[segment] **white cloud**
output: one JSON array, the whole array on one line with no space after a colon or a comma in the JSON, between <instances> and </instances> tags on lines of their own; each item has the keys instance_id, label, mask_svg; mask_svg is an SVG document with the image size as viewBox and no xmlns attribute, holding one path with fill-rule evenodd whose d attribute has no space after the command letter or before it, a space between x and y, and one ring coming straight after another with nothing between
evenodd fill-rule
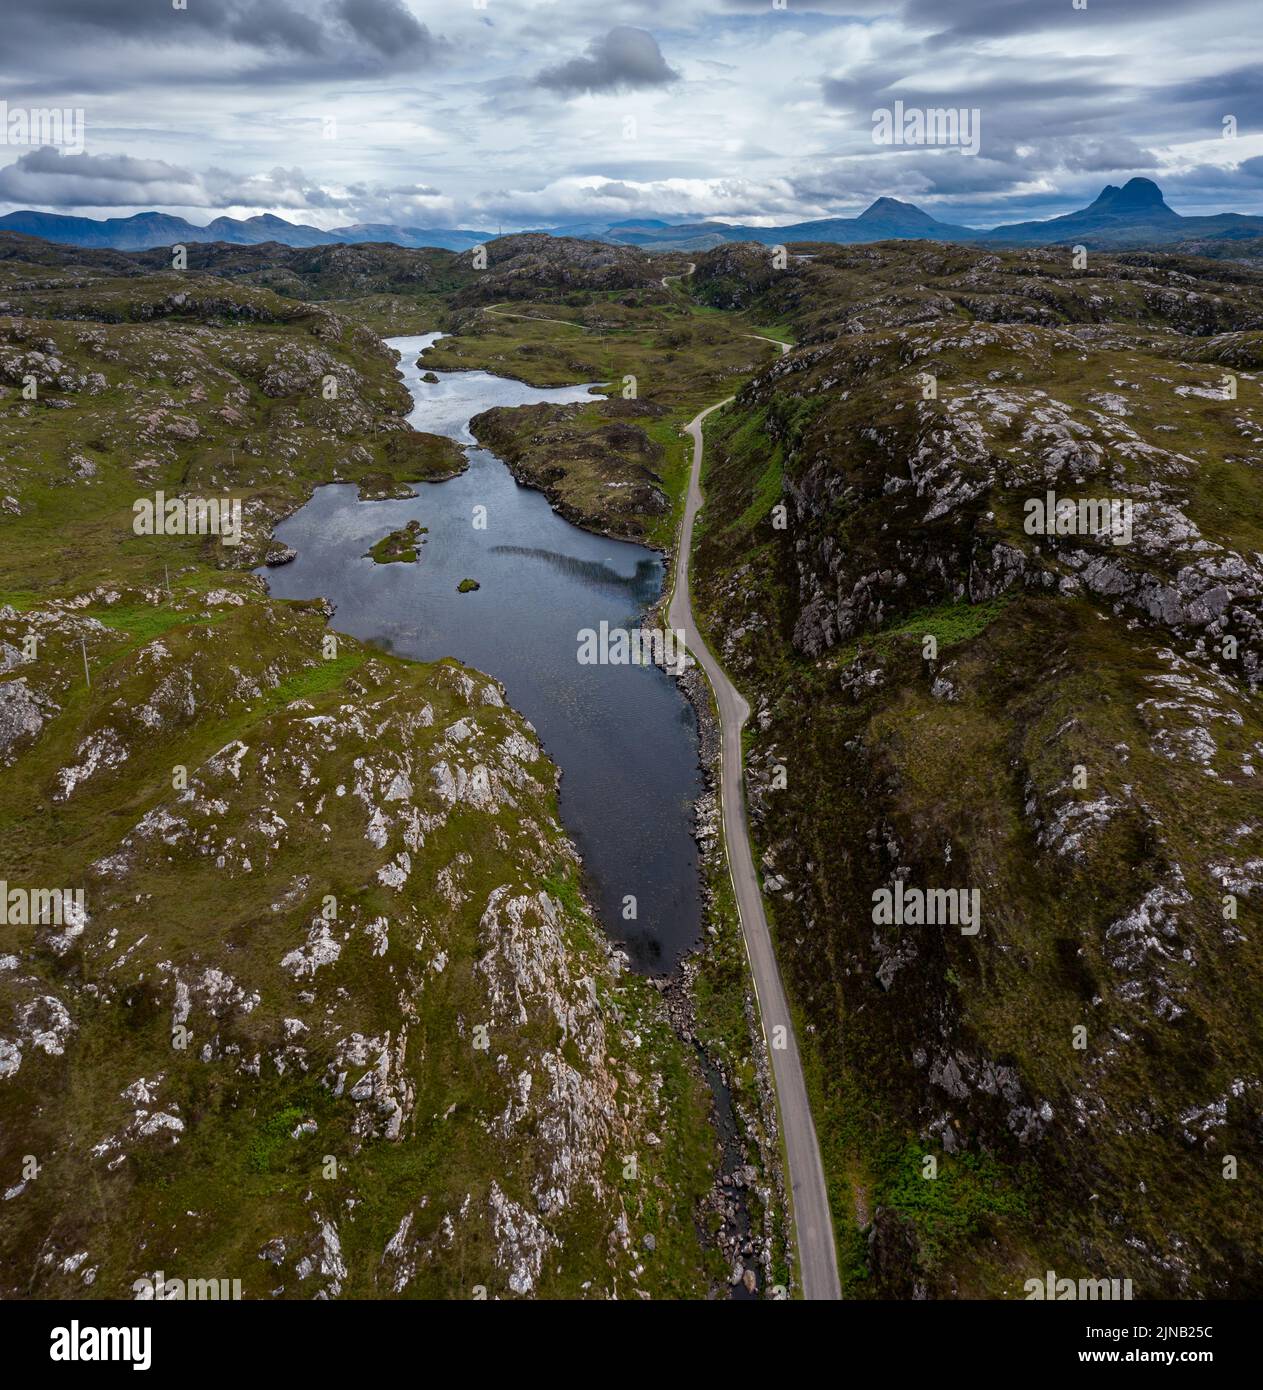
<instances>
[{"instance_id":1,"label":"white cloud","mask_svg":"<svg viewBox=\"0 0 1263 1390\"><path fill-rule=\"evenodd\" d=\"M1244 212L1263 209L1260 182L1233 174L1263 123L1263 84L1242 43L1252 15L1247 0L1202 0L1195 25L1171 23L1173 0L1105 5L1048 22L1046 0L893 0L791 0L784 11L763 0L488 0L488 9L397 0L231 0L178 12L122 0L43 0L8 17L0 74L10 102L86 107L88 147L78 166L21 148L0 149L0 199L6 207L263 210L328 227L357 219L433 225L541 224L621 212L779 222L851 211L883 193L921 202L938 216L984 223L1067 210L1132 172L1197 172L1196 197ZM871 145L871 110L889 95L954 92L983 111L983 156L967 162L951 151L884 153ZM1217 138L1223 114L1236 114L1243 135L1230 152Z\"/></svg>"}]
</instances>

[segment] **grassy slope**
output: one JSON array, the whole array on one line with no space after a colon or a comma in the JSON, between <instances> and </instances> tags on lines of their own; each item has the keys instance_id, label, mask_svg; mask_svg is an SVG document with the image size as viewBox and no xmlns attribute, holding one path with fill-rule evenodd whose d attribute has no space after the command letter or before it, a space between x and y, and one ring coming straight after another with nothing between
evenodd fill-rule
<instances>
[{"instance_id":1,"label":"grassy slope","mask_svg":"<svg viewBox=\"0 0 1263 1390\"><path fill-rule=\"evenodd\" d=\"M0 1170L16 1185L24 1154L37 1155L41 1174L6 1206L2 1260L8 1293L119 1295L142 1272L242 1278L247 1294L389 1294L395 1273L382 1251L409 1214L407 1295L468 1296L474 1283L506 1295L505 1239L488 1214L491 1183L527 1209L558 1144L547 1109L491 1133L526 1070L540 1096L554 1057L594 1088L618 1081L620 1106L585 1119L598 1187L575 1185L566 1208L544 1220L563 1244L540 1268L538 1294L699 1294L712 1274L691 1220L714 1158L703 1084L644 983L610 975L599 930L572 888L573 853L556 824L551 768L543 759L495 810L461 809L428 830L402 890L378 882L407 828L389 813L390 841L380 849L365 836L366 803L335 789L412 764L416 810L438 817L426 761L443 756L442 728L471 717L493 769L522 721L464 691L464 677L378 655L345 638L328 658L324 615L310 605L272 602L241 567L263 551L272 519L331 477L377 482L444 475L460 462L447 442L410 434L391 358L345 319L259 290L166 275L122 282L6 264L9 317L0 322L6 386L0 406L0 493L17 501L3 516L0 639L18 651L32 629L41 635L37 658L5 673L37 690L47 721L36 737L18 739L0 776L0 864L9 883L88 885L89 928L61 951L42 929L10 928L3 948L17 958L0 977L0 1033L25 1039L19 1073L0 1084ZM586 973L598 988L581 1055L537 996L522 1021L496 1014L480 964L496 942L479 920L492 888L552 888L566 947L548 979L582 1016ZM156 490L228 490L255 503L240 551L199 538L139 538L130 533L131 502ZM331 1062L351 1034L388 1040L390 1087L406 1114L401 1138L391 1141L373 1103L333 1094ZM301 946L327 891L338 897L343 953L304 983L279 966L282 955ZM45 996L62 1000L74 1025L55 1050L30 1042ZM126 756L62 794L61 770L81 766L112 730ZM191 812L172 775L188 769L198 830L156 837L136 829ZM191 987L188 1048L172 1047L177 979ZM158 1109L183 1120L179 1141L133 1128ZM237 739L249 748L238 779L213 756ZM22 402L17 387L26 366L42 375L38 402ZM476 1019L493 1021L491 1054L470 1045ZM337 1228L344 1274L319 1237L322 1222ZM153 1083L152 1105L119 1094L140 1076ZM279 1237L287 1246L278 1266L257 1258L260 1246ZM339 733L326 748L308 721L327 715ZM205 982L207 969L231 977L222 998ZM320 390L330 370L340 382L336 403ZM623 1177L626 1149L640 1161L636 1178ZM635 1247L648 1231L658 1236L653 1257ZM305 1255L330 1267L300 1278ZM83 683L81 639L86 643L93 685ZM389 922L384 954L370 924ZM612 1235L625 1211L631 1245ZM352 1085L368 1064L344 1064Z\"/></svg>"},{"instance_id":2,"label":"grassy slope","mask_svg":"<svg viewBox=\"0 0 1263 1390\"><path fill-rule=\"evenodd\" d=\"M1182 666L1167 631L1083 594L1048 597L1019 588L974 601L952 590L980 545L1022 545L1020 500L1035 491L1024 465L1041 447L1022 431L1051 396L1103 443L1104 466L1175 501L1210 541L1247 555L1259 546L1258 382L1243 376L1241 405L1176 394L1176 386L1212 386L1218 361L1250 370L1259 291L1186 280L1188 264L1100 266L1080 284L1063 284L1055 259L886 248L845 254L779 282L727 251L711 257L700 289L721 303L789 311L810 343L776 385L765 380L708 423L708 502L697 568L713 633L746 632L725 657L768 717L752 744L759 839L794 892L772 895L778 942L809 1042L809 1064L849 1292L1018 1295L1032 1271L1134 1277L1139 1294L1247 1292L1259 1254L1258 1138L1251 1117L1263 1084L1263 1048L1254 1000L1263 971L1255 932L1235 933L1221 914L1222 866L1247 863L1262 847L1251 765L1263 743L1259 697L1209 652ZM931 526L924 497L882 490L910 461L951 457L954 433L925 433L994 382L1018 400L1010 423L982 411L989 468L1013 479ZM986 928L977 939L916 928L883 940L871 923L871 891L897 874L918 885L980 885ZM813 657L802 651L805 586L826 572L840 599L866 574L883 602ZM1111 927L1179 872L1189 895L1152 920L1153 946L1137 946ZM1108 429L1099 397L1115 391L1150 454ZM1052 1117L1022 1143L1009 1112L1048 1103ZM1061 336L1060 322L1119 321L1095 341ZM980 314L991 320L1049 318L1048 328L978 329ZM778 533L768 513L783 476L791 524ZM919 408L921 368L938 375L939 404ZM1210 764L1190 753L1198 725L1213 733ZM787 790L766 791L774 762L788 765ZM1089 476L1059 484L1061 493L1094 495ZM964 1076L963 1093L938 1069L953 1058ZM1223 1180L1224 1154L1244 1163L1238 1180ZM939 1179L920 1177L924 1154L938 1157ZM924 636L938 638L938 659L923 659ZM1162 554L1136 561L1168 572Z\"/></svg>"}]
</instances>

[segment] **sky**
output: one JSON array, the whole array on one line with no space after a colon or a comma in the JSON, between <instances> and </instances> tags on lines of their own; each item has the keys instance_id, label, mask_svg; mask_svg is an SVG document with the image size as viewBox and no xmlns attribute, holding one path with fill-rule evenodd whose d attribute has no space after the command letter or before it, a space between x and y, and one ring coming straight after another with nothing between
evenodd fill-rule
<instances>
[{"instance_id":1,"label":"sky","mask_svg":"<svg viewBox=\"0 0 1263 1390\"><path fill-rule=\"evenodd\" d=\"M739 221L763 226L859 212L880 195L912 201L943 221L980 226L1062 214L1137 174L1156 180L1177 212L1263 212L1263 27L1254 0L609 0L44 0L7 9L0 41L0 95L10 118L0 129L0 213L25 208L103 218L155 209L202 222L266 212L325 229L360 222L497 231L638 218ZM874 112L895 104L978 111L979 149L874 143ZM34 107L83 111L84 148L25 144L12 116Z\"/></svg>"}]
</instances>

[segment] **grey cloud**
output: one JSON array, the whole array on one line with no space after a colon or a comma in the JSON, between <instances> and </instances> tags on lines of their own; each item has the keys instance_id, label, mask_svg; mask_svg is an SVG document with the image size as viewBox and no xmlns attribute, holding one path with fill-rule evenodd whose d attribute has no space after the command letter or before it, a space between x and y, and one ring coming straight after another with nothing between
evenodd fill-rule
<instances>
[{"instance_id":1,"label":"grey cloud","mask_svg":"<svg viewBox=\"0 0 1263 1390\"><path fill-rule=\"evenodd\" d=\"M597 199L628 201L639 201L643 196L642 192L625 183L617 181L612 181L601 185L592 191Z\"/></svg>"},{"instance_id":2,"label":"grey cloud","mask_svg":"<svg viewBox=\"0 0 1263 1390\"><path fill-rule=\"evenodd\" d=\"M649 182L674 178L707 178L715 173L714 161L699 158L687 159L659 158L655 159L620 159L616 161L596 159L573 163L568 172L576 176L600 176L613 179L628 179L640 182Z\"/></svg>"},{"instance_id":3,"label":"grey cloud","mask_svg":"<svg viewBox=\"0 0 1263 1390\"><path fill-rule=\"evenodd\" d=\"M1089 139L1064 149L1061 155L1061 165L1068 170L1078 172L1101 172L1121 170L1154 169L1158 164L1153 152L1141 147L1129 138L1121 137L1116 139Z\"/></svg>"},{"instance_id":4,"label":"grey cloud","mask_svg":"<svg viewBox=\"0 0 1263 1390\"><path fill-rule=\"evenodd\" d=\"M908 84L906 67L885 63L880 67L870 66L844 78L824 78L820 85L825 104L841 109L865 112L901 99L906 107L958 106L1033 107L1062 102L1079 106L1087 99L1104 103L1126 90L1104 77L1090 75L1094 67L1103 74L1111 68L1109 59L1079 62L1076 77L1038 77L1025 70L1008 75L1001 73L982 81L965 81L950 89Z\"/></svg>"},{"instance_id":5,"label":"grey cloud","mask_svg":"<svg viewBox=\"0 0 1263 1390\"><path fill-rule=\"evenodd\" d=\"M299 169L274 168L266 174L244 175L212 167L202 174L159 160L120 155L62 154L50 146L29 151L0 170L0 201L47 207L98 206L204 207L213 208L234 205L296 209L341 207L345 201L328 193Z\"/></svg>"},{"instance_id":6,"label":"grey cloud","mask_svg":"<svg viewBox=\"0 0 1263 1390\"><path fill-rule=\"evenodd\" d=\"M667 64L654 37L645 30L626 26L619 26L589 43L587 55L541 71L535 79L538 85L569 95L612 92L663 86L679 80L680 74Z\"/></svg>"},{"instance_id":7,"label":"grey cloud","mask_svg":"<svg viewBox=\"0 0 1263 1390\"><path fill-rule=\"evenodd\" d=\"M0 170L0 199L16 203L69 208L77 205L124 206L147 202L168 205L196 205L202 200L198 180L187 171L161 161L118 155L62 154L50 146L32 150Z\"/></svg>"},{"instance_id":8,"label":"grey cloud","mask_svg":"<svg viewBox=\"0 0 1263 1390\"><path fill-rule=\"evenodd\" d=\"M1208 126L1218 127L1223 116L1234 115L1242 128L1263 124L1263 65L1253 65L1208 76L1174 86L1165 96L1173 104L1193 107L1201 112ZM1218 134L1218 129L1208 130L1207 134Z\"/></svg>"},{"instance_id":9,"label":"grey cloud","mask_svg":"<svg viewBox=\"0 0 1263 1390\"><path fill-rule=\"evenodd\" d=\"M887 0L788 0L785 10L775 12L795 19L804 14L815 14L831 16L861 16L875 14L890 15L898 9ZM771 8L771 0L722 0L723 9L759 16L767 14Z\"/></svg>"},{"instance_id":10,"label":"grey cloud","mask_svg":"<svg viewBox=\"0 0 1263 1390\"><path fill-rule=\"evenodd\" d=\"M418 20L401 0L192 0L186 10L176 10L159 0L42 0L38 6L22 7L6 16L4 65L9 69L9 98L56 88L92 93L186 82L200 52L208 55L205 70L194 79L217 86L242 81L260 85L361 78L430 65L447 45ZM174 68L159 59L163 45L176 55Z\"/></svg>"},{"instance_id":11,"label":"grey cloud","mask_svg":"<svg viewBox=\"0 0 1263 1390\"><path fill-rule=\"evenodd\" d=\"M409 52L427 52L432 45L429 32L399 0L340 0L338 10L342 18L358 37L382 54L393 55Z\"/></svg>"},{"instance_id":12,"label":"grey cloud","mask_svg":"<svg viewBox=\"0 0 1263 1390\"><path fill-rule=\"evenodd\" d=\"M247 8L234 10L230 7L221 12L227 34L238 42L308 56L317 56L325 50L326 37L320 23L308 15L298 12L282 0L261 0Z\"/></svg>"},{"instance_id":13,"label":"grey cloud","mask_svg":"<svg viewBox=\"0 0 1263 1390\"><path fill-rule=\"evenodd\" d=\"M940 0L908 0L900 12L906 22L935 31L935 41L942 43L967 38L987 38L1024 33L1064 31L1070 25L1127 25L1144 22L1159 23L1165 15L1176 14L1186 19L1190 17L1189 0L1089 0L1089 9L1073 10L1068 0L1061 4L1050 4L1048 0L955 0L948 6Z\"/></svg>"},{"instance_id":14,"label":"grey cloud","mask_svg":"<svg viewBox=\"0 0 1263 1390\"><path fill-rule=\"evenodd\" d=\"M906 108L975 107L981 112L981 147L995 168L1012 167L1017 182L1064 173L1152 169L1159 163L1151 148L1186 132L1190 123L1186 94L1126 85L1117 77L1117 62L1108 53L1076 61L1071 74L1061 75L1024 57L991 64L981 80L963 81L951 90L927 84L924 55L910 61L900 54L839 77L825 77L820 84L823 104L853 114L855 134L868 130L873 112L902 99ZM953 181L974 184L981 169L958 172ZM1004 179L994 186L998 194L1009 184Z\"/></svg>"},{"instance_id":15,"label":"grey cloud","mask_svg":"<svg viewBox=\"0 0 1263 1390\"><path fill-rule=\"evenodd\" d=\"M1263 156L1258 156L1226 169L1217 165L1201 164L1179 171L1164 171L1156 177L1170 204L1182 213L1240 211L1239 198L1244 181L1249 193L1254 194L1263 178Z\"/></svg>"},{"instance_id":16,"label":"grey cloud","mask_svg":"<svg viewBox=\"0 0 1263 1390\"><path fill-rule=\"evenodd\" d=\"M882 195L914 201L955 197L975 193L999 193L1019 185L1027 176L1024 165L977 156L964 156L958 151L925 149L898 154L885 152L838 162L832 169L792 178L791 185L795 196L805 201L824 203L865 204ZM927 204L927 209L942 220L955 220L945 210Z\"/></svg>"}]
</instances>

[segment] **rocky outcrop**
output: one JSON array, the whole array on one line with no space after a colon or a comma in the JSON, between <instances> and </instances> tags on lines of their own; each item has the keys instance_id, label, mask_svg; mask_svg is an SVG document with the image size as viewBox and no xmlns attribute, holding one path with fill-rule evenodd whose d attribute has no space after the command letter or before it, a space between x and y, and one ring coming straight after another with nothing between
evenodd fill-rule
<instances>
[{"instance_id":1,"label":"rocky outcrop","mask_svg":"<svg viewBox=\"0 0 1263 1390\"><path fill-rule=\"evenodd\" d=\"M743 277L745 303L792 318L805 341L708 423L708 527L694 568L715 641L758 712L748 768L748 799L790 983L822 1055L817 1124L847 1136L825 1159L868 1193L859 1218L870 1273L891 1296L1015 1293L996 1248L1037 1249L1039 1266L1125 1274L1150 1296L1242 1293L1263 1220L1222 1197L1229 1158L1256 1150L1263 1044L1238 983L1254 977L1244 920L1263 831L1251 807L1262 739L1263 563L1252 526L1263 418L1248 338L1263 301L1258 276L1161 258L1096 259L1089 275L1068 278L1052 253L988 255L963 248L826 250L776 276L729 253L704 253L699 275ZM982 923L877 921L873 893L898 882L916 891L978 891ZM1028 528L1029 502L1074 498L1073 525ZM936 1197L917 1199L927 1154L938 1162ZM855 1133L856 1106L875 1117L873 1135ZM1116 510L1080 511L1079 499L1112 502Z\"/></svg>"}]
</instances>

